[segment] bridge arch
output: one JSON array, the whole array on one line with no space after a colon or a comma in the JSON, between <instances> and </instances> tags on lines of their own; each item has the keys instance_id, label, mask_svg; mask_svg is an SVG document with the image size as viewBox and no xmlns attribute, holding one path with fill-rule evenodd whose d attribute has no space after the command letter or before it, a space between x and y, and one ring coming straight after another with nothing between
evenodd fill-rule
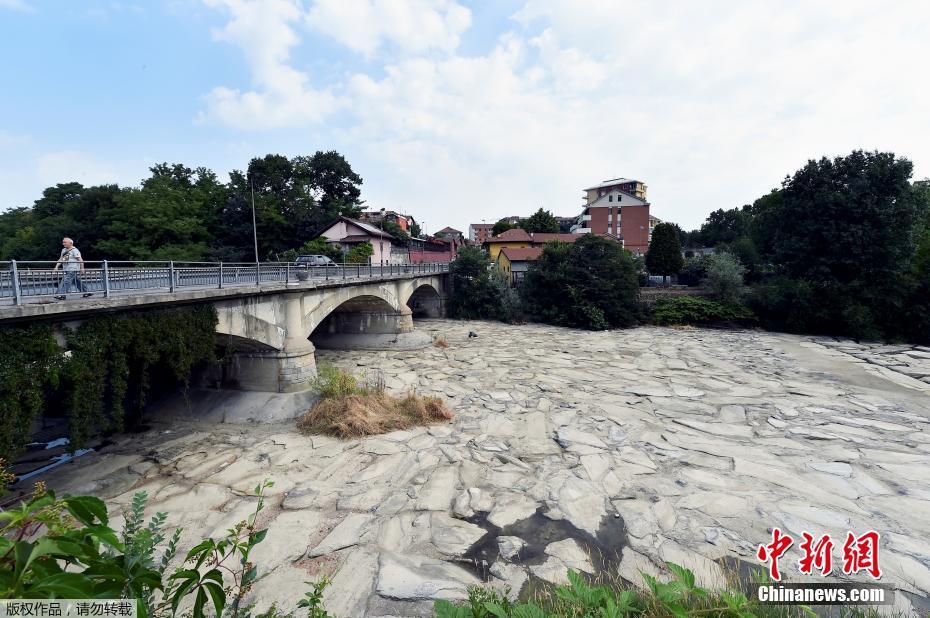
<instances>
[{"instance_id":1,"label":"bridge arch","mask_svg":"<svg viewBox=\"0 0 930 618\"><path fill-rule=\"evenodd\" d=\"M257 299L251 299L215 303L218 319L216 330L218 344L222 345L235 344L237 349L247 349L282 350L285 344L286 332L279 323L278 317L274 307Z\"/></svg>"},{"instance_id":2,"label":"bridge arch","mask_svg":"<svg viewBox=\"0 0 930 618\"><path fill-rule=\"evenodd\" d=\"M422 283L412 290L404 303L411 309L413 318L423 317L437 318L442 316L442 297L439 291L430 283Z\"/></svg>"}]
</instances>

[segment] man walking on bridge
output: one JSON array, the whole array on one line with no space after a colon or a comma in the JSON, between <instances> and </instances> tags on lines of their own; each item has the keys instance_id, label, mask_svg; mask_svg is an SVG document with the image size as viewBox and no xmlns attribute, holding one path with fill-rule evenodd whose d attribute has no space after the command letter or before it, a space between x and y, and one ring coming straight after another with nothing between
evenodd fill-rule
<instances>
[{"instance_id":1,"label":"man walking on bridge","mask_svg":"<svg viewBox=\"0 0 930 618\"><path fill-rule=\"evenodd\" d=\"M61 265L64 274L62 280L57 290L58 295L54 297L59 300L66 300L66 294L70 291L72 286L78 291L84 292L83 297L86 298L94 294L87 291L83 283L80 278L80 273L84 272L84 262L79 249L75 247L71 238L65 237L62 241L63 248L61 252L60 257L52 271L56 273Z\"/></svg>"}]
</instances>

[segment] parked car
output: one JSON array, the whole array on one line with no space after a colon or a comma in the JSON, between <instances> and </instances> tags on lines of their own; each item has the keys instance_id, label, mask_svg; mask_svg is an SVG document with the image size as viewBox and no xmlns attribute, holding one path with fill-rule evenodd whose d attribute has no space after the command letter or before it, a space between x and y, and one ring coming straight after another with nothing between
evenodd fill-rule
<instances>
[{"instance_id":1,"label":"parked car","mask_svg":"<svg viewBox=\"0 0 930 618\"><path fill-rule=\"evenodd\" d=\"M297 257L296 262L297 264L305 267L310 266L320 266L333 265L334 263L329 257L322 255L302 255Z\"/></svg>"}]
</instances>

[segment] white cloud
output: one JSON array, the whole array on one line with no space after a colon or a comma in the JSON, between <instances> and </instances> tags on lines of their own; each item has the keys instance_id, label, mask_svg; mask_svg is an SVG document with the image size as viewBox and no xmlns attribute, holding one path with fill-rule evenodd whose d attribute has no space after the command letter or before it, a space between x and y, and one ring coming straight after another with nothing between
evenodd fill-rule
<instances>
[{"instance_id":1,"label":"white cloud","mask_svg":"<svg viewBox=\"0 0 930 618\"><path fill-rule=\"evenodd\" d=\"M260 2L245 0L205 0L207 5L216 8L226 8L232 17L223 29L214 32L214 39L238 46L246 56L255 89L244 92L226 87L215 87L206 97L207 111L201 115L201 120L215 119L222 123L241 129L264 129L306 125L318 122L339 105L337 99L327 89L317 90L310 85L310 77L289 64L292 49L301 42L292 24L301 20L303 13L299 4L286 0L267 0Z\"/></svg>"},{"instance_id":2,"label":"white cloud","mask_svg":"<svg viewBox=\"0 0 930 618\"><path fill-rule=\"evenodd\" d=\"M515 14L507 32L484 54L464 55L455 52L471 17L454 17L452 3L432 3L414 12L392 2L320 0L304 14L297 4L270 1L256 16L245 2L223 0L234 17L219 36L245 50L257 91L244 93L218 88L211 96L211 112L232 126L244 126L243 118L266 115L274 126L300 126L340 108L340 125L328 135L343 142L365 179L365 198L372 203L402 204L422 219L463 229L470 221L527 213L541 205L566 216L578 212L582 187L613 176L637 177L647 183L654 214L692 228L712 209L736 207L763 194L810 157L842 154L854 148L889 149L918 162L917 176L930 174L930 125L925 121L929 91L922 64L930 54L930 4L913 0L891 3L851 0L840 10L829 0L761 4L722 0L700 3L619 3L601 0L532 0ZM291 53L301 41L296 25L301 19L367 57L377 68L324 84L321 107L305 73L293 68Z\"/></svg>"},{"instance_id":3,"label":"white cloud","mask_svg":"<svg viewBox=\"0 0 930 618\"><path fill-rule=\"evenodd\" d=\"M307 14L306 21L311 28L334 38L347 47L370 56L387 41L407 52L424 52L431 49L436 49L451 52L458 46L460 36L471 24L471 14L467 8L451 0L408 0L401 2L394 0L317 0Z\"/></svg>"},{"instance_id":4,"label":"white cloud","mask_svg":"<svg viewBox=\"0 0 930 618\"><path fill-rule=\"evenodd\" d=\"M42 187L53 186L57 184L76 181L87 186L93 185L119 183L125 179L125 173L124 166L119 166L102 160L83 152L70 150L47 153L38 157L36 164L36 178Z\"/></svg>"},{"instance_id":5,"label":"white cloud","mask_svg":"<svg viewBox=\"0 0 930 618\"><path fill-rule=\"evenodd\" d=\"M0 9L7 9L26 12L33 12L35 9L23 0L0 0Z\"/></svg>"}]
</instances>

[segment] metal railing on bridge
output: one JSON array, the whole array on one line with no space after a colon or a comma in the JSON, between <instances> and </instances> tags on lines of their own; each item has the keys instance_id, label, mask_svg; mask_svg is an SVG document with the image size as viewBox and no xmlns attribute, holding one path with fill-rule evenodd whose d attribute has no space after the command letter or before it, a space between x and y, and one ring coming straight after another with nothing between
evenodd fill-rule
<instances>
[{"instance_id":1,"label":"metal railing on bridge","mask_svg":"<svg viewBox=\"0 0 930 618\"><path fill-rule=\"evenodd\" d=\"M58 297L77 294L108 297L127 294L162 291L173 292L185 289L218 289L267 283L287 283L316 280L380 279L408 274L426 274L448 272L449 263L386 264L382 265L360 264L334 264L317 266L285 262L250 263L147 261L132 262L120 261L84 261L81 270L55 269L57 262L14 261L0 261L0 304L20 305L26 302L47 302Z\"/></svg>"}]
</instances>

